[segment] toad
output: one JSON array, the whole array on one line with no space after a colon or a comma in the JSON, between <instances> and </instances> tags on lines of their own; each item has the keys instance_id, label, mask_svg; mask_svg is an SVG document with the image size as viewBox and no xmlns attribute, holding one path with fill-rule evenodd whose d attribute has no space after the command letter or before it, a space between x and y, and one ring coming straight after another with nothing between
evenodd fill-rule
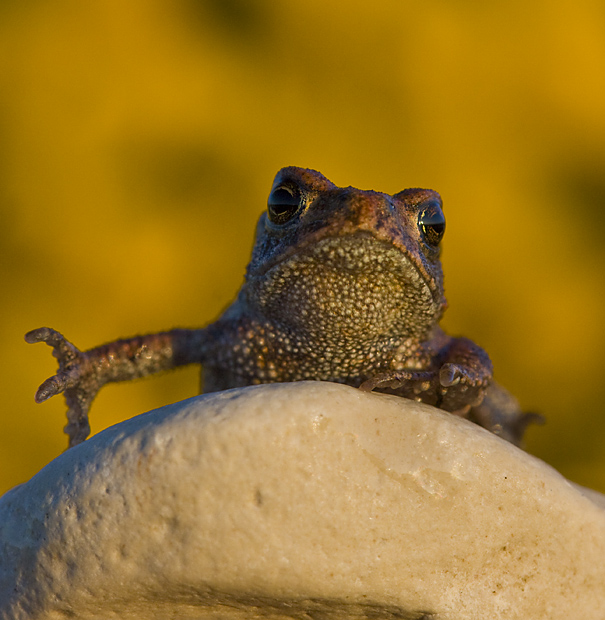
<instances>
[{"instance_id":1,"label":"toad","mask_svg":"<svg viewBox=\"0 0 605 620\"><path fill-rule=\"evenodd\" d=\"M215 322L201 329L180 329L119 340L82 352L57 331L44 327L27 333L26 342L47 342L58 361L58 372L40 385L35 397L37 403L63 392L67 406L69 446L83 442L90 432L88 412L96 393L106 383L124 381L189 364L201 364L204 393L263 383L309 380L332 381L424 402L475 422L515 444L520 444L526 425L537 417L521 411L515 399L492 379L492 364L486 352L467 338L448 336L438 325L446 306L439 247L446 227L440 194L430 189L407 189L393 195L335 185L318 172L289 166L278 172L268 198L267 209L259 219L252 255L243 284L235 300Z\"/></svg>"}]
</instances>

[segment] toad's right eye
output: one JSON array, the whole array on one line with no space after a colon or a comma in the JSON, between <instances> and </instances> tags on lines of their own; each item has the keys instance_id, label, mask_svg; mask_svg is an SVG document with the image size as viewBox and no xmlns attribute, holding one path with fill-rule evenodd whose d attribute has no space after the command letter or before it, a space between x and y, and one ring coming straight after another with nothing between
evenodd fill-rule
<instances>
[{"instance_id":1,"label":"toad's right eye","mask_svg":"<svg viewBox=\"0 0 605 620\"><path fill-rule=\"evenodd\" d=\"M442 210L439 204L431 203L419 214L418 220L418 224L425 242L431 247L436 248L439 244L445 232L445 218Z\"/></svg>"},{"instance_id":2,"label":"toad's right eye","mask_svg":"<svg viewBox=\"0 0 605 620\"><path fill-rule=\"evenodd\" d=\"M270 193L268 200L268 213L270 221L276 224L283 224L292 219L299 209L301 205L302 199L301 192L297 188L288 186L279 186Z\"/></svg>"}]
</instances>

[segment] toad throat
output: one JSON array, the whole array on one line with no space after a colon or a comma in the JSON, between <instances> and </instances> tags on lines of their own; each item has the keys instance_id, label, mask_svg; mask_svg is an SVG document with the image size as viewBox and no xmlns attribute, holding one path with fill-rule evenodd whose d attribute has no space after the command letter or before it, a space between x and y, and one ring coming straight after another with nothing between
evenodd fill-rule
<instances>
[{"instance_id":1,"label":"toad throat","mask_svg":"<svg viewBox=\"0 0 605 620\"><path fill-rule=\"evenodd\" d=\"M396 247L369 235L350 235L321 240L278 262L259 277L253 277L248 282L252 298L260 314L288 330L303 331L320 345L326 337L335 340L342 346L352 343L358 346L363 342L374 342L395 336L404 339L410 337L422 337L439 318L442 306L434 297L428 284L410 258Z\"/></svg>"}]
</instances>

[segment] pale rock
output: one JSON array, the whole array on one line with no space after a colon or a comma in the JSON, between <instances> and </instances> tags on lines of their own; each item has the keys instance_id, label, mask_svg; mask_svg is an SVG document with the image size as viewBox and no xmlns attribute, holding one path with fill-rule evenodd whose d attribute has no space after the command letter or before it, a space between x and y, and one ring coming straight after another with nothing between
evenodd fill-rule
<instances>
[{"instance_id":1,"label":"pale rock","mask_svg":"<svg viewBox=\"0 0 605 620\"><path fill-rule=\"evenodd\" d=\"M605 497L573 486L549 466L473 424L433 408L399 398L361 392L349 387L324 382L258 386L202 396L141 415L111 428L58 457L31 480L0 497L0 618L14 620L76 618L84 619L253 618L335 619L340 618L537 619L605 619Z\"/></svg>"}]
</instances>

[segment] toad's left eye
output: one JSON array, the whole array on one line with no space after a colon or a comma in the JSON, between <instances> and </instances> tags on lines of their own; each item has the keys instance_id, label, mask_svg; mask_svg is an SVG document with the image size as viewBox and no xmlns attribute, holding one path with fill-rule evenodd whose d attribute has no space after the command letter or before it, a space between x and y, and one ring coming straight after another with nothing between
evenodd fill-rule
<instances>
[{"instance_id":1,"label":"toad's left eye","mask_svg":"<svg viewBox=\"0 0 605 620\"><path fill-rule=\"evenodd\" d=\"M301 204L301 192L295 187L291 187L284 185L276 188L272 191L268 199L268 214L271 221L276 224L284 224L293 218L297 212Z\"/></svg>"},{"instance_id":2,"label":"toad's left eye","mask_svg":"<svg viewBox=\"0 0 605 620\"><path fill-rule=\"evenodd\" d=\"M439 205L433 203L424 208L420 213L418 219L418 225L426 243L433 247L437 247L443 237L445 229L445 217Z\"/></svg>"}]
</instances>

